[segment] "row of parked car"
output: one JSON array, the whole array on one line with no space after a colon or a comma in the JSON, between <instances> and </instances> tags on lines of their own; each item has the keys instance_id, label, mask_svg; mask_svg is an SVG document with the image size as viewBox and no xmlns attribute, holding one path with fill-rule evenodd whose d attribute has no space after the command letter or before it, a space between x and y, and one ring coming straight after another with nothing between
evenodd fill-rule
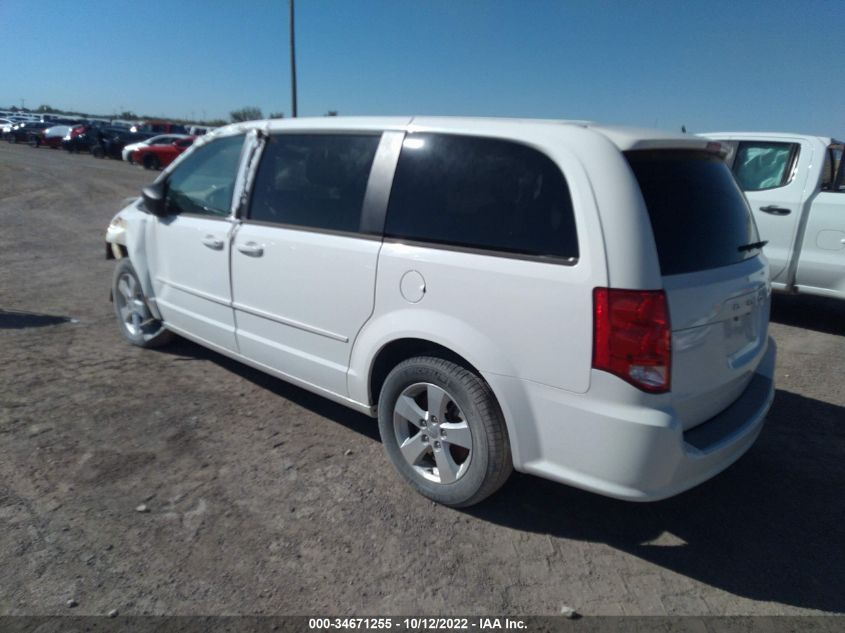
<instances>
[{"instance_id":1,"label":"row of parked car","mask_svg":"<svg viewBox=\"0 0 845 633\"><path fill-rule=\"evenodd\" d=\"M160 169L168 165L192 144L199 132L206 133L208 128L192 129L176 124L164 122L146 122L133 127L115 126L94 121L61 120L45 121L19 121L15 122L0 120L4 140L10 143L26 143L35 148L64 149L71 153L88 152L96 158L108 158L136 163L148 169Z\"/></svg>"}]
</instances>

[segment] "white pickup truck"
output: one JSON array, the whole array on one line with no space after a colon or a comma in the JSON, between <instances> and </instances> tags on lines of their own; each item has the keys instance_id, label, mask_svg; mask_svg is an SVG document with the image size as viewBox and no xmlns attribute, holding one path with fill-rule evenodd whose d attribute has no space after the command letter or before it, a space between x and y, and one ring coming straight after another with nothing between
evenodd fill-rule
<instances>
[{"instance_id":1,"label":"white pickup truck","mask_svg":"<svg viewBox=\"0 0 845 633\"><path fill-rule=\"evenodd\" d=\"M772 283L774 290L812 294L845 299L845 176L842 159L843 143L830 138L797 134L724 132L701 134L722 143L727 153L725 159L746 195L755 217L761 239L769 241L764 250L770 264Z\"/></svg>"}]
</instances>

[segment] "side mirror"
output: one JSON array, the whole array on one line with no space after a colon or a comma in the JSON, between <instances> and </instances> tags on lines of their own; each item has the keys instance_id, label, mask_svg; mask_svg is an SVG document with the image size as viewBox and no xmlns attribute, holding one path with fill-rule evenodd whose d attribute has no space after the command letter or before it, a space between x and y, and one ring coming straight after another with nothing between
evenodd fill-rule
<instances>
[{"instance_id":1,"label":"side mirror","mask_svg":"<svg viewBox=\"0 0 845 633\"><path fill-rule=\"evenodd\" d=\"M149 212L158 217L167 217L166 198L167 189L166 182L162 180L147 186L142 189L142 195L145 207Z\"/></svg>"}]
</instances>

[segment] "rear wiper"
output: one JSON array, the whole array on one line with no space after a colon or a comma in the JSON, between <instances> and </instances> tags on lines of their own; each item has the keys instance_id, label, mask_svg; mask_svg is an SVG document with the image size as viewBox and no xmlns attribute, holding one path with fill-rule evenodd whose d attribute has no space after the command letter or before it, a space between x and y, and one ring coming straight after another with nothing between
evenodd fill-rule
<instances>
[{"instance_id":1,"label":"rear wiper","mask_svg":"<svg viewBox=\"0 0 845 633\"><path fill-rule=\"evenodd\" d=\"M765 240L763 241L754 242L739 246L738 249L741 252L748 251L756 249L760 249L766 245L769 242Z\"/></svg>"}]
</instances>

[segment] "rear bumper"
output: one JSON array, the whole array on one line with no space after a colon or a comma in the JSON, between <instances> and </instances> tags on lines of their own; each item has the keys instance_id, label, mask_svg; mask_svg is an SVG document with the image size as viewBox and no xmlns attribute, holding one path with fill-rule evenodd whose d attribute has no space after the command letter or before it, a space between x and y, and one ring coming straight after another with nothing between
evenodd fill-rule
<instances>
[{"instance_id":1,"label":"rear bumper","mask_svg":"<svg viewBox=\"0 0 845 633\"><path fill-rule=\"evenodd\" d=\"M773 379L776 351L774 341L769 339L767 349L751 381L739 398L723 411L686 432L673 410L648 405L648 397L634 403L627 403L625 395L630 386L603 372L593 372L590 392L578 395L534 383L492 375L485 376L502 404L508 424L516 469L611 497L635 501L655 501L676 495L711 478L732 464L750 448L760 433L775 393Z\"/></svg>"}]
</instances>

